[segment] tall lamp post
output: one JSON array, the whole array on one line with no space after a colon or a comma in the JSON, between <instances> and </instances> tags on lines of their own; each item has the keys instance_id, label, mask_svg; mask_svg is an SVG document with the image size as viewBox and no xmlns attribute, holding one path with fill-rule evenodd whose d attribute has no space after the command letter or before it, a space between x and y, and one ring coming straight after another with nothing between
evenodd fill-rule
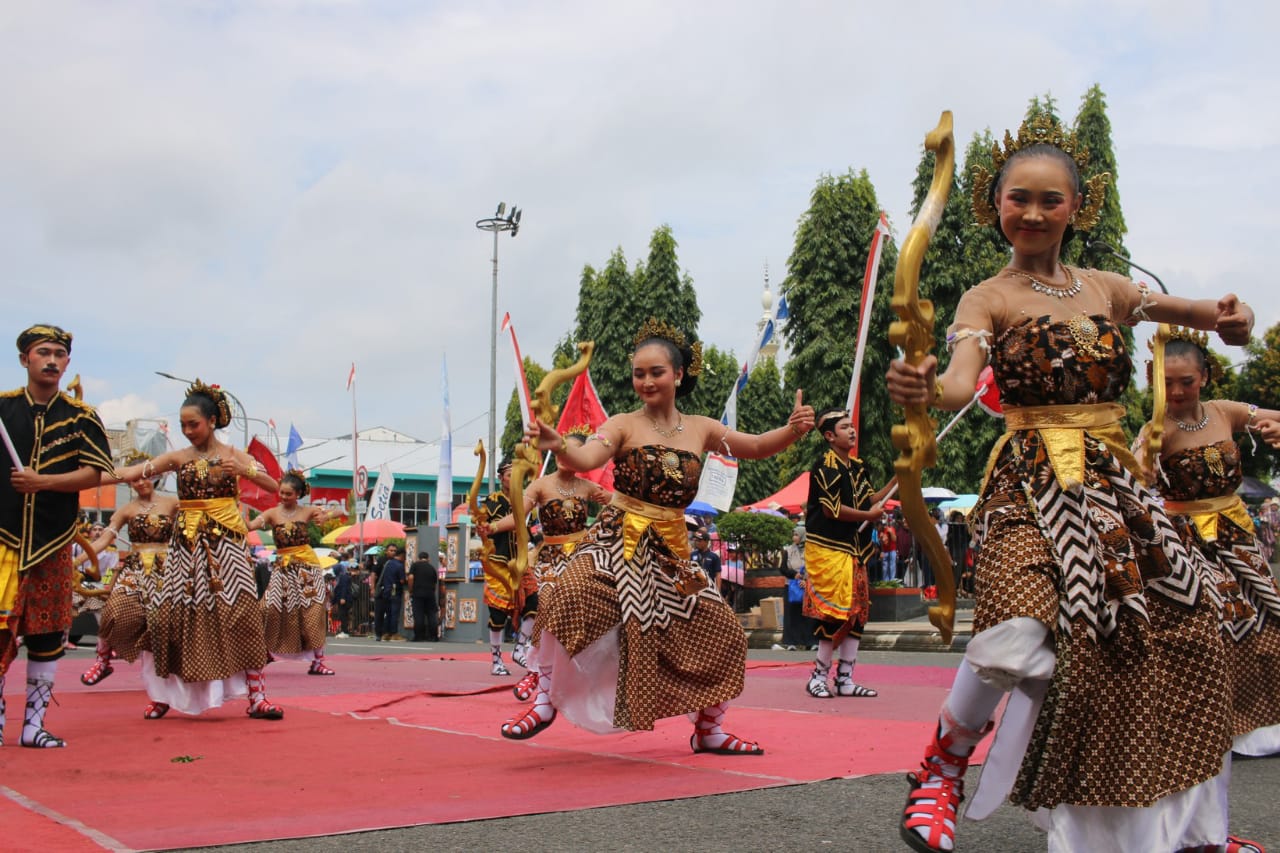
<instances>
[{"instance_id":1,"label":"tall lamp post","mask_svg":"<svg viewBox=\"0 0 1280 853\"><path fill-rule=\"evenodd\" d=\"M497 409L496 388L496 345L498 326L497 301L498 285L498 237L500 233L510 231L512 238L517 234L522 213L514 204L508 213L506 202L500 202L493 217L477 220L476 226L479 230L493 232L491 314L490 371L489 431L488 456L488 482L490 492L494 491L496 480L496 413Z\"/></svg>"},{"instance_id":2,"label":"tall lamp post","mask_svg":"<svg viewBox=\"0 0 1280 853\"><path fill-rule=\"evenodd\" d=\"M241 401L227 390L221 389L232 402L237 412L243 428L243 438L245 449L249 444L249 429L248 424L250 420L265 424L270 430L270 423L257 419L248 418L246 409ZM191 380L160 371L154 371L155 374L168 379L184 383L188 385L193 384ZM233 422L237 413L233 412Z\"/></svg>"}]
</instances>

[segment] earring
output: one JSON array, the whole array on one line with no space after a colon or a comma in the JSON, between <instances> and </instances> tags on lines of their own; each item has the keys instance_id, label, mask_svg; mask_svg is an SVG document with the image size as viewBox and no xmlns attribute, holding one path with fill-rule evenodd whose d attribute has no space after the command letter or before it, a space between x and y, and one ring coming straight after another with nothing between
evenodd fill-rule
<instances>
[{"instance_id":1,"label":"earring","mask_svg":"<svg viewBox=\"0 0 1280 853\"><path fill-rule=\"evenodd\" d=\"M1077 214L1073 213L1069 215L1068 222L1069 225L1074 225L1076 220L1076 215Z\"/></svg>"}]
</instances>

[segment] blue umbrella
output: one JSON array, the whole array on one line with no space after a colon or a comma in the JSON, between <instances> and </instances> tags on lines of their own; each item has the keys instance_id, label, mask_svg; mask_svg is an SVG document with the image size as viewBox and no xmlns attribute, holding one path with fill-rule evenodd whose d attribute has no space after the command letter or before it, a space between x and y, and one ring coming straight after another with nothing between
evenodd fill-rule
<instances>
[{"instance_id":1,"label":"blue umbrella","mask_svg":"<svg viewBox=\"0 0 1280 853\"><path fill-rule=\"evenodd\" d=\"M695 515L716 515L719 511L709 504L703 501L693 501L686 509L687 513Z\"/></svg>"}]
</instances>

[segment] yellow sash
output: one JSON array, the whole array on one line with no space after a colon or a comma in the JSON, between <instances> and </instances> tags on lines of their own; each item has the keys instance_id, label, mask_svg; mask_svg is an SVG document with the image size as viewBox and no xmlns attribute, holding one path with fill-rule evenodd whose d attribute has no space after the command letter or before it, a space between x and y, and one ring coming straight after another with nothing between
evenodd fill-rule
<instances>
[{"instance_id":1,"label":"yellow sash","mask_svg":"<svg viewBox=\"0 0 1280 853\"><path fill-rule=\"evenodd\" d=\"M299 545L278 548L276 554L279 564L286 567L295 562L315 566L319 566L319 558L310 545Z\"/></svg>"},{"instance_id":2,"label":"yellow sash","mask_svg":"<svg viewBox=\"0 0 1280 853\"><path fill-rule=\"evenodd\" d=\"M226 497L201 500L179 500L177 517L175 522L187 542L193 541L202 521L207 516L222 527L243 537L249 532L240 513L238 502L235 498Z\"/></svg>"},{"instance_id":3,"label":"yellow sash","mask_svg":"<svg viewBox=\"0 0 1280 853\"><path fill-rule=\"evenodd\" d=\"M557 545L561 546L565 555L572 554L575 549L576 544L586 537L586 530L581 530L573 533L561 535L548 535L543 537L543 545L553 546Z\"/></svg>"},{"instance_id":4,"label":"yellow sash","mask_svg":"<svg viewBox=\"0 0 1280 853\"><path fill-rule=\"evenodd\" d=\"M1085 456L1084 436L1086 432L1104 442L1124 466L1137 476L1139 465L1126 445L1125 437L1119 421L1125 412L1124 407L1116 403L1006 407L1004 411L1007 431L997 442L989 458L989 471L1006 443L1016 432L1034 430L1039 432L1059 485L1064 489L1072 489L1084 481Z\"/></svg>"},{"instance_id":5,"label":"yellow sash","mask_svg":"<svg viewBox=\"0 0 1280 853\"><path fill-rule=\"evenodd\" d=\"M1233 494L1211 498L1189 501L1166 501L1164 505L1166 512L1172 515L1188 516L1196 527L1204 540L1209 542L1216 541L1218 534L1218 521L1220 516L1226 517L1252 535L1255 531L1246 507L1239 496Z\"/></svg>"},{"instance_id":6,"label":"yellow sash","mask_svg":"<svg viewBox=\"0 0 1280 853\"><path fill-rule=\"evenodd\" d=\"M155 559L158 555L163 555L167 553L168 548L166 544L162 543L140 543L132 546L132 551L138 556L145 575L149 575L154 567Z\"/></svg>"},{"instance_id":7,"label":"yellow sash","mask_svg":"<svg viewBox=\"0 0 1280 853\"><path fill-rule=\"evenodd\" d=\"M655 528L671 550L681 559L688 560L691 556L687 529L684 522L684 512L682 508L665 507L643 501L615 491L610 504L623 511L624 560L631 560L641 537L650 527Z\"/></svg>"},{"instance_id":8,"label":"yellow sash","mask_svg":"<svg viewBox=\"0 0 1280 853\"><path fill-rule=\"evenodd\" d=\"M19 567L20 563L19 550L0 544L0 630L8 627L9 618L16 603L19 577Z\"/></svg>"}]
</instances>

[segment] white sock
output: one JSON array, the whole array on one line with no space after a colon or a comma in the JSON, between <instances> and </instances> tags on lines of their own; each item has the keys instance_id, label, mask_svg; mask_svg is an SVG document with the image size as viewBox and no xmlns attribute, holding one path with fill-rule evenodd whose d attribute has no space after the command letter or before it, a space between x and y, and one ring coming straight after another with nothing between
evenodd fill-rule
<instances>
[{"instance_id":1,"label":"white sock","mask_svg":"<svg viewBox=\"0 0 1280 853\"><path fill-rule=\"evenodd\" d=\"M825 670L829 669L832 661L833 653L833 644L831 639L819 639L816 657L817 663Z\"/></svg>"}]
</instances>

